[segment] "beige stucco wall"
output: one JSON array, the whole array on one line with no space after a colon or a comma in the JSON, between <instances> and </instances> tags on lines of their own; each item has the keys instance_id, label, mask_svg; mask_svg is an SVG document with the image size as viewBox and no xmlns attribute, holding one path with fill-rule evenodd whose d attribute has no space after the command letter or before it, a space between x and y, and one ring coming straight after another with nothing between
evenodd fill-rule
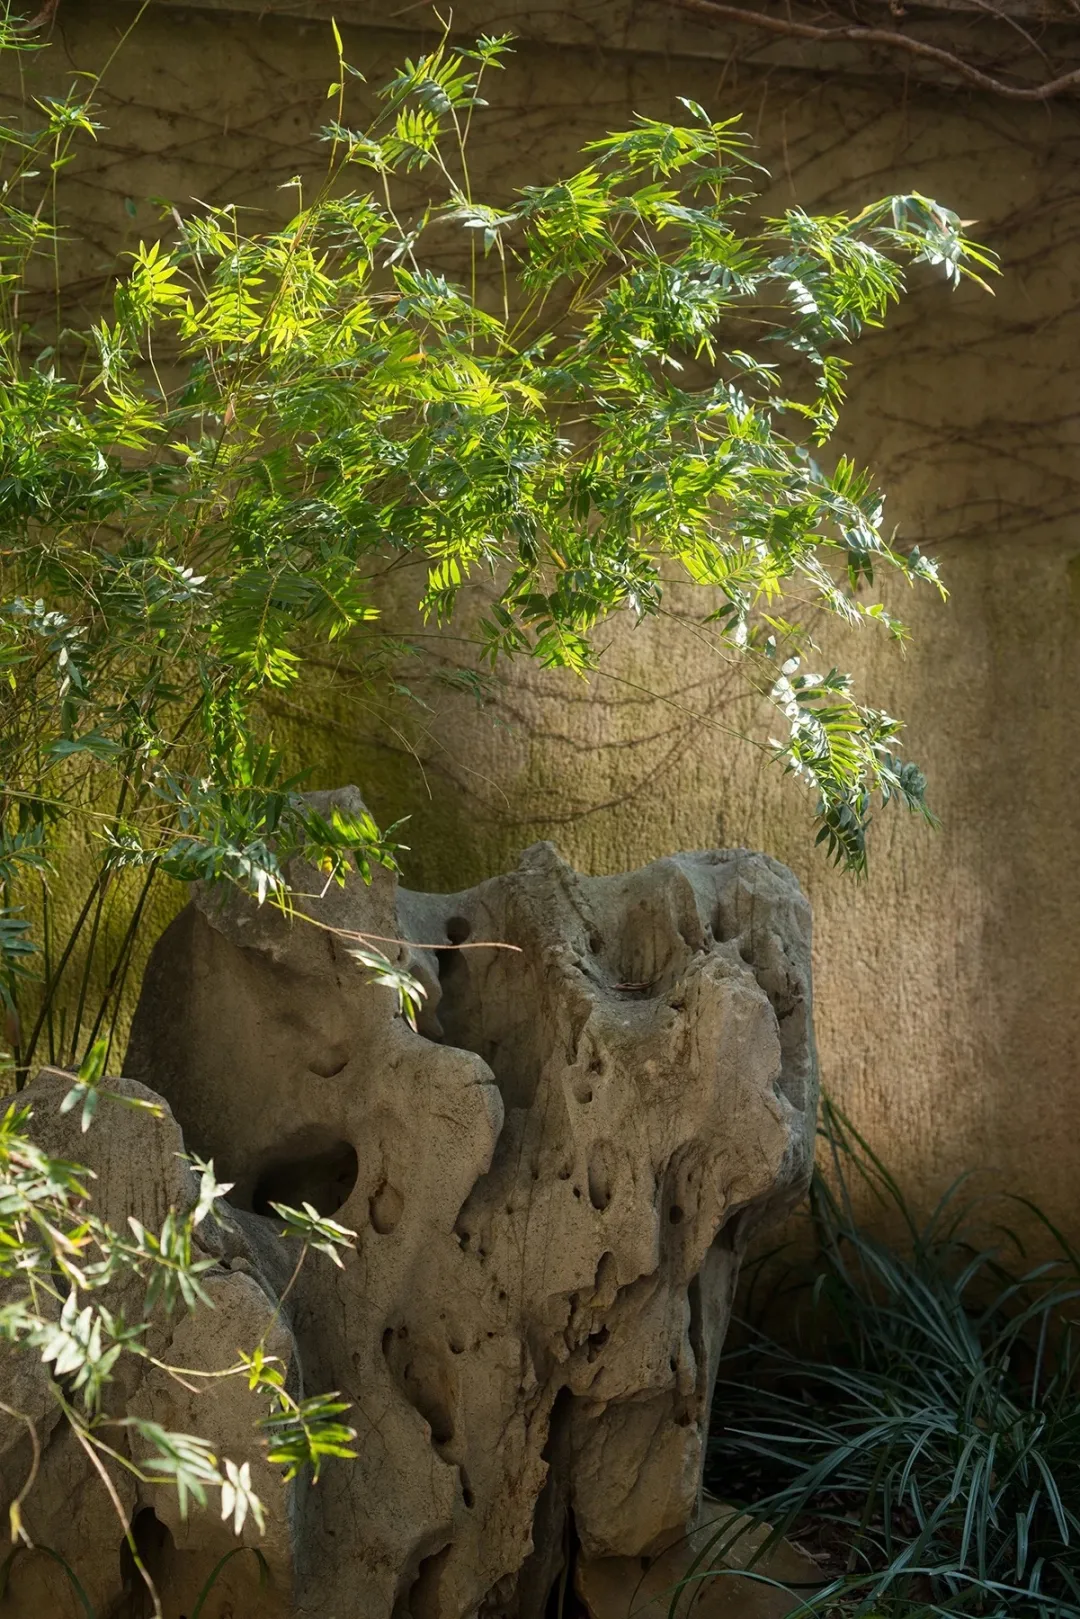
<instances>
[{"instance_id":1,"label":"beige stucco wall","mask_svg":"<svg viewBox=\"0 0 1080 1619\"><path fill-rule=\"evenodd\" d=\"M763 734L761 717L732 697L730 676L673 603L673 615L640 631L616 630L605 674L588 686L521 667L488 710L441 696L415 759L399 739L343 700L282 719L283 733L317 769L317 785L355 779L383 819L410 812L408 878L419 885L457 886L503 866L523 844L548 835L590 872L636 865L674 848L745 842L788 860L811 892L816 914L817 1020L825 1082L923 1200L968 1166L994 1168L1080 1236L1076 959L1080 935L1076 617L1080 571L1077 362L1080 351L1080 111L1076 106L1016 107L965 93L785 68L735 68L700 29L648 26L631 49L523 41L480 131L472 169L479 188L497 189L567 168L581 139L625 122L631 110L666 115L682 92L726 113L742 108L774 176L773 201L853 208L890 189L920 189L956 207L1004 257L1006 273L995 300L921 276L916 296L861 359L842 429L846 447L878 468L903 535L942 558L952 602L912 595L903 605L916 634L906 658L866 637L836 653L860 669L866 694L908 720L910 750L927 769L943 828L935 835L893 814L879 820L868 883L841 878L814 852L799 792L728 728ZM277 185L318 158L304 136L319 121L334 57L325 23L169 5L151 7L109 72L103 136L72 173L69 195L85 216L87 294L121 247L157 229L151 194L281 206ZM96 66L133 7L86 3L60 7L55 64ZM358 9L341 0L348 53L373 78L416 40L346 24Z\"/></svg>"}]
</instances>

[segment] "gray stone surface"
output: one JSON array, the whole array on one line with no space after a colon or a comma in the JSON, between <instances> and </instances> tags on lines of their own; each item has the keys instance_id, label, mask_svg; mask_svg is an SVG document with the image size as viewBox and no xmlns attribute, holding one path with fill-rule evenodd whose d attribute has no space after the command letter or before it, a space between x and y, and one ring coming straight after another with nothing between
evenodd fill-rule
<instances>
[{"instance_id":1,"label":"gray stone surface","mask_svg":"<svg viewBox=\"0 0 1080 1619\"><path fill-rule=\"evenodd\" d=\"M292 882L310 896L290 923L273 909L202 893L161 938L146 974L126 1069L166 1098L188 1145L235 1183L232 1252L215 1284L221 1307L176 1329L182 1355L222 1360L259 1333L288 1272L268 1203L308 1201L359 1234L342 1270L313 1254L285 1301L278 1330L309 1391L336 1389L352 1402L359 1459L333 1464L303 1496L265 1482L273 1522L266 1548L283 1612L328 1619L539 1619L573 1536L584 1565L654 1553L696 1522L712 1385L743 1248L752 1229L782 1214L805 1187L811 1161L816 1079L810 1021L810 912L791 874L767 858L739 851L678 855L624 876L582 878L544 843L526 851L517 870L454 896L401 893L388 873L323 894L318 874L295 867ZM232 1394L190 1400L158 1378L128 1395L169 1427L196 1426L231 1456L242 1447L245 1412ZM417 1032L347 952L351 935L382 936L430 990ZM235 1612L271 1612L252 1557L229 1565ZM109 1201L140 1196L147 1155L111 1154ZM159 1511L172 1534L168 1579L205 1532Z\"/></svg>"},{"instance_id":2,"label":"gray stone surface","mask_svg":"<svg viewBox=\"0 0 1080 1619\"><path fill-rule=\"evenodd\" d=\"M703 1500L698 1529L677 1537L654 1557L579 1558L575 1574L575 1590L589 1619L722 1619L790 1619L804 1610L807 1600L827 1582L827 1575L808 1553L785 1539L767 1547L769 1525L753 1525L735 1509L714 1500Z\"/></svg>"},{"instance_id":3,"label":"gray stone surface","mask_svg":"<svg viewBox=\"0 0 1080 1619\"><path fill-rule=\"evenodd\" d=\"M31 1352L19 1352L0 1361L0 1401L34 1420L41 1445L41 1468L21 1510L26 1530L37 1551L21 1550L15 1556L0 1613L18 1619L86 1619L86 1611L60 1561L74 1571L97 1619L137 1619L152 1612L142 1580L121 1551L122 1527L102 1482L60 1413L41 1364ZM125 1356L106 1395L106 1414L147 1417L170 1431L194 1432L210 1439L218 1454L250 1466L253 1485L270 1510L265 1538L249 1522L240 1543L258 1547L274 1577L254 1608L247 1602L258 1565L254 1555L231 1560L202 1611L203 1619L224 1619L231 1613L274 1619L291 1611L296 1487L282 1485L281 1469L268 1466L255 1425L268 1407L241 1379L175 1378L152 1366ZM73 1076L44 1068L18 1098L32 1109L31 1136L50 1156L87 1166L93 1207L115 1229L126 1233L129 1216L157 1233L170 1208L185 1214L197 1200L198 1178L184 1160L184 1137L163 1099L134 1080L110 1079L88 1132L80 1129L80 1111L59 1112ZM235 1365L239 1348L252 1349L261 1338L299 1388L299 1369L292 1333L276 1313L277 1291L289 1269L277 1243L264 1244L261 1223L220 1202L197 1230L196 1256L217 1260L201 1279L214 1307L154 1314L145 1345L161 1363L209 1374ZM109 1464L110 1479L163 1595L166 1619L189 1615L220 1559L238 1543L215 1509L180 1518L175 1492L137 1478L129 1468ZM7 1418L0 1430L0 1509L5 1510L27 1476L32 1457L24 1424ZM143 1285L134 1279L95 1297L131 1322L142 1317ZM147 1450L132 1430L119 1424L101 1432L102 1439L137 1465ZM160 1116L123 1101L159 1105Z\"/></svg>"}]
</instances>

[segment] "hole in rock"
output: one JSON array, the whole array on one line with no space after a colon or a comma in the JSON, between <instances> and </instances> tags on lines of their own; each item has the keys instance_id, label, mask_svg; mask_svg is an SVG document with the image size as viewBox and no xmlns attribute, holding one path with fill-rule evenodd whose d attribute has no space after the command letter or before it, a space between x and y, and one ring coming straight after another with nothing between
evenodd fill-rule
<instances>
[{"instance_id":1,"label":"hole in rock","mask_svg":"<svg viewBox=\"0 0 1080 1619\"><path fill-rule=\"evenodd\" d=\"M308 1060L308 1069L320 1077L329 1079L337 1076L344 1070L349 1059L349 1052L343 1048L334 1048L316 1058Z\"/></svg>"},{"instance_id":2,"label":"hole in rock","mask_svg":"<svg viewBox=\"0 0 1080 1619\"><path fill-rule=\"evenodd\" d=\"M683 1208L679 1204L674 1204L669 1208L668 1219L671 1224L676 1225L681 1223L685 1217Z\"/></svg>"},{"instance_id":3,"label":"hole in rock","mask_svg":"<svg viewBox=\"0 0 1080 1619\"><path fill-rule=\"evenodd\" d=\"M449 979L454 978L453 988L460 993L468 994L468 977L466 953L462 951L443 947L435 950L437 973L445 996ZM445 925L445 932L449 945L461 945L468 939L472 931L467 919L455 916L448 919ZM440 1011L444 1013L446 1009L440 1001ZM444 1039L447 1034L444 1027Z\"/></svg>"},{"instance_id":4,"label":"hole in rock","mask_svg":"<svg viewBox=\"0 0 1080 1619\"><path fill-rule=\"evenodd\" d=\"M443 1609L439 1594L443 1571L449 1558L451 1548L447 1546L421 1562L417 1579L410 1593L409 1608L411 1619L436 1619Z\"/></svg>"},{"instance_id":5,"label":"hole in rock","mask_svg":"<svg viewBox=\"0 0 1080 1619\"><path fill-rule=\"evenodd\" d=\"M586 1071L572 1073L571 1084L574 1097L581 1105L586 1105L593 1100L595 1082L603 1076L604 1062L602 1055L594 1052L588 1063Z\"/></svg>"},{"instance_id":6,"label":"hole in rock","mask_svg":"<svg viewBox=\"0 0 1080 1619\"><path fill-rule=\"evenodd\" d=\"M406 1330L400 1327L397 1332L384 1331L382 1343L384 1357L401 1394L430 1427L432 1444L438 1449L453 1441L455 1430L453 1415L455 1381L444 1364L443 1356L434 1346L421 1340L410 1344Z\"/></svg>"},{"instance_id":7,"label":"hole in rock","mask_svg":"<svg viewBox=\"0 0 1080 1619\"><path fill-rule=\"evenodd\" d=\"M463 996L468 1000L470 988L468 967L465 953L460 950L436 947L435 952L436 967L444 999L450 990L459 997ZM452 916L445 921L444 930L449 945L461 945L467 941L472 931L471 924L462 916ZM440 999L439 1040L451 1044L462 1044L446 1028L444 1018L451 1005L449 1001Z\"/></svg>"},{"instance_id":8,"label":"hole in rock","mask_svg":"<svg viewBox=\"0 0 1080 1619\"><path fill-rule=\"evenodd\" d=\"M726 912L725 908L722 904L712 919L711 929L715 942L719 944L729 942L738 936L738 930Z\"/></svg>"},{"instance_id":9,"label":"hole in rock","mask_svg":"<svg viewBox=\"0 0 1080 1619\"><path fill-rule=\"evenodd\" d=\"M588 1168L588 1181L589 1199L594 1209L601 1211L607 1208L611 1200L613 1186L612 1155L606 1143L602 1142L596 1144L590 1156Z\"/></svg>"},{"instance_id":10,"label":"hole in rock","mask_svg":"<svg viewBox=\"0 0 1080 1619\"><path fill-rule=\"evenodd\" d=\"M703 1333L703 1314L701 1278L699 1273L691 1279L687 1292L689 1310L688 1337L699 1366L705 1362L705 1347Z\"/></svg>"},{"instance_id":11,"label":"hole in rock","mask_svg":"<svg viewBox=\"0 0 1080 1619\"><path fill-rule=\"evenodd\" d=\"M437 1447L449 1444L454 1436L454 1426L450 1412L441 1390L430 1384L425 1385L415 1373L413 1366L409 1364L404 1368L403 1385L413 1405L428 1424L431 1430L432 1441Z\"/></svg>"},{"instance_id":12,"label":"hole in rock","mask_svg":"<svg viewBox=\"0 0 1080 1619\"><path fill-rule=\"evenodd\" d=\"M139 1558L156 1586L160 1585L167 1562L175 1549L170 1530L157 1517L152 1508L146 1506L137 1513L131 1524L131 1532ZM122 1592L119 1602L110 1609L110 1619L150 1619L155 1610L148 1587L136 1564L126 1538L120 1544L119 1557Z\"/></svg>"},{"instance_id":13,"label":"hole in rock","mask_svg":"<svg viewBox=\"0 0 1080 1619\"><path fill-rule=\"evenodd\" d=\"M384 1235L391 1233L400 1221L404 1206L404 1198L397 1188L384 1180L369 1200L369 1217L371 1225L377 1234Z\"/></svg>"},{"instance_id":14,"label":"hole in rock","mask_svg":"<svg viewBox=\"0 0 1080 1619\"><path fill-rule=\"evenodd\" d=\"M464 1468L459 1468L459 1479L461 1486L463 1503L466 1508L471 1510L475 1504L475 1496L470 1484L468 1475Z\"/></svg>"},{"instance_id":15,"label":"hole in rock","mask_svg":"<svg viewBox=\"0 0 1080 1619\"><path fill-rule=\"evenodd\" d=\"M588 1336L586 1354L587 1361L591 1363L596 1359L610 1338L610 1330L606 1325Z\"/></svg>"},{"instance_id":16,"label":"hole in rock","mask_svg":"<svg viewBox=\"0 0 1080 1619\"><path fill-rule=\"evenodd\" d=\"M718 916L714 926L718 940L730 940L736 943L740 958L754 972L759 984L773 1007L778 1023L783 1023L799 1005L802 997L799 983L792 977L782 953L778 954L776 938L765 927L755 926L752 916L748 925L740 929L734 924L726 931L722 931L722 916Z\"/></svg>"},{"instance_id":17,"label":"hole in rock","mask_svg":"<svg viewBox=\"0 0 1080 1619\"><path fill-rule=\"evenodd\" d=\"M442 995L438 1005L443 1044L476 1053L491 1068L507 1108L528 1108L533 1101L554 1030L541 1015L545 1005L543 975L530 952L478 949L471 951L441 947L436 950ZM465 918L451 917L444 926L450 943L464 943L471 931Z\"/></svg>"},{"instance_id":18,"label":"hole in rock","mask_svg":"<svg viewBox=\"0 0 1080 1619\"><path fill-rule=\"evenodd\" d=\"M392 1619L435 1619L442 1610L439 1593L442 1575L452 1548L448 1545L421 1560L417 1573L406 1592L400 1595L394 1605Z\"/></svg>"},{"instance_id":19,"label":"hole in rock","mask_svg":"<svg viewBox=\"0 0 1080 1619\"><path fill-rule=\"evenodd\" d=\"M602 1253L598 1262L594 1282L594 1296L609 1295L613 1299L618 1289L618 1267L613 1253L609 1250Z\"/></svg>"},{"instance_id":20,"label":"hole in rock","mask_svg":"<svg viewBox=\"0 0 1080 1619\"><path fill-rule=\"evenodd\" d=\"M262 1168L255 1182L249 1208L256 1214L274 1217L273 1202L295 1207L308 1202L323 1216L332 1216L343 1207L354 1189L358 1174L358 1160L355 1148L344 1140L334 1139L317 1142L309 1137L297 1144L295 1152L282 1152Z\"/></svg>"},{"instance_id":21,"label":"hole in rock","mask_svg":"<svg viewBox=\"0 0 1080 1619\"><path fill-rule=\"evenodd\" d=\"M588 939L588 947L591 953L595 955L600 953L603 948L603 939L598 931L594 930L590 932Z\"/></svg>"}]
</instances>

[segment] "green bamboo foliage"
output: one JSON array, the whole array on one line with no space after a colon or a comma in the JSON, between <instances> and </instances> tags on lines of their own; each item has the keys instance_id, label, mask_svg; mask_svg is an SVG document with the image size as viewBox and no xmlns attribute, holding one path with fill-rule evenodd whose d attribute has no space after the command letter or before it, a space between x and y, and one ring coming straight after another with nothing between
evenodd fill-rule
<instances>
[{"instance_id":1,"label":"green bamboo foliage","mask_svg":"<svg viewBox=\"0 0 1080 1619\"><path fill-rule=\"evenodd\" d=\"M588 675L606 618L656 614L672 570L699 585L702 622L779 716L776 760L807 787L820 839L836 862L862 871L872 803L893 798L927 815L922 773L897 757L899 722L859 700L843 672L811 673L801 609L904 632L873 592L878 571L941 588L930 560L893 547L872 479L843 456L822 453L836 429L850 344L902 295L904 263L936 264L954 284L993 268L950 211L919 195L890 197L853 215L754 217L750 138L686 100L683 125L644 119L585 148L585 166L558 185L526 185L503 207L476 198L468 174L468 133L509 40L437 48L396 73L367 128L348 123L348 93L356 77L334 28L338 59L324 183L281 229L254 229L228 204L167 215L169 240L139 247L99 322L50 344L19 313L42 261L64 259L62 173L76 143L95 135L93 86L27 106L24 121L0 128L5 187L0 202L0 780L0 979L20 1075L41 1053L73 1061L112 1020L126 980L132 929L102 971L104 1001L87 992L106 896L125 872L134 928L152 882L225 881L286 905L285 856L300 850L337 881L352 862L393 864L394 841L371 822L317 817L281 769L265 701L306 681L315 657L362 681L385 682L401 647L382 632L373 581L388 562L415 561L421 613L445 625L470 578L489 577L492 599L475 638L478 666L518 656ZM27 906L48 889L50 858L77 821L97 856L97 881L71 931L30 938ZM450 230L466 242L472 272L459 284L432 266L431 241ZM45 976L44 1013L28 1028L17 1015L26 973ZM0 26L4 54L36 47L9 12ZM377 950L372 961L408 1001L409 986Z\"/></svg>"}]
</instances>

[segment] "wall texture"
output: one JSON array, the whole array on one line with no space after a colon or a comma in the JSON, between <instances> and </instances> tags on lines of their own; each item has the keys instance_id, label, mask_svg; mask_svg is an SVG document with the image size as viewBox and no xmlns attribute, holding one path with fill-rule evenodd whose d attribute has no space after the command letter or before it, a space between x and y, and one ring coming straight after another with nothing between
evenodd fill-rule
<instances>
[{"instance_id":1,"label":"wall texture","mask_svg":"<svg viewBox=\"0 0 1080 1619\"><path fill-rule=\"evenodd\" d=\"M824 1082L922 1200L969 1166L994 1170L1080 1236L1074 1189L1080 1170L1080 1004L1074 986L1080 915L1075 697L1080 570L1077 355L1080 350L1080 105L1022 106L973 93L857 73L854 59L826 74L777 48L747 60L713 30L651 9L589 3L507 20L524 38L479 128L473 166L477 188L495 192L569 168L583 139L626 122L631 111L666 115L681 92L725 113L743 110L773 176L769 202L853 208L889 190L922 190L958 209L1003 256L1006 273L994 300L926 276L891 328L860 357L842 431L847 448L878 470L905 538L940 556L953 598L947 608L915 593L901 605L916 633L906 657L868 638L829 649L860 671L863 692L909 721L909 749L929 773L940 833L886 814L875 831L870 881L859 885L834 873L811 848L807 807L739 731L764 739L768 723L734 695L729 671L695 629L675 592L665 618L637 631L617 625L603 673L589 685L521 668L486 708L443 694L407 740L339 695L279 715L296 754L319 760L317 786L355 780L383 820L411 812L409 886L462 887L504 866L524 843L550 836L578 868L597 873L633 867L669 850L727 844L760 846L793 865L815 904L817 1017ZM296 17L302 5L180 5L151 4L110 67L103 96L107 129L70 175L69 198L83 218L81 284L68 292L92 300L123 248L161 228L150 197L226 199L281 212L280 183L320 162L308 132L319 124L334 56L326 20ZM136 10L109 0L60 5L46 77L100 64ZM347 53L377 83L382 69L416 46L417 8L376 24L376 8L340 0ZM509 6L477 0L456 23L498 29Z\"/></svg>"}]
</instances>

